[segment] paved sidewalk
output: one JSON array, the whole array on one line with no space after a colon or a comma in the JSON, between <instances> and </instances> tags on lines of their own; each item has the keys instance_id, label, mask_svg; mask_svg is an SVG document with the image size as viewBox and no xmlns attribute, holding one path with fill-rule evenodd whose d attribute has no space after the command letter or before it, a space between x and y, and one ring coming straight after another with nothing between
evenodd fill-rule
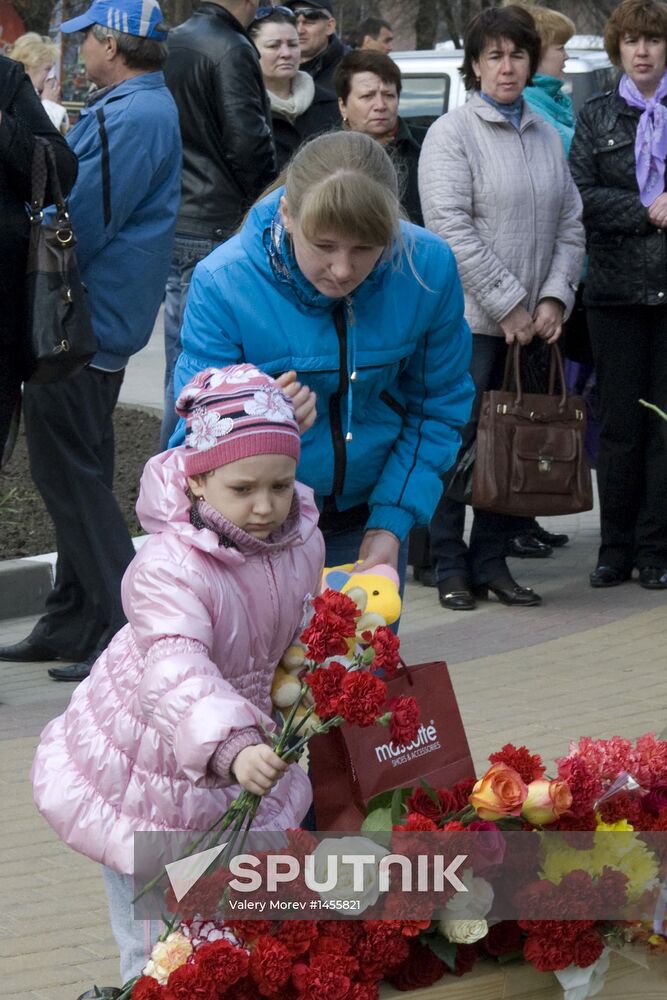
<instances>
[{"instance_id":1,"label":"paved sidewalk","mask_svg":"<svg viewBox=\"0 0 667 1000\"><path fill-rule=\"evenodd\" d=\"M443 658L449 663L476 766L482 771L488 754L510 740L543 754L548 763L567 750L568 741L581 735L635 737L646 731L662 732L667 726L667 592L647 592L633 582L607 591L591 591L586 575L594 564L597 545L597 517L594 513L542 522L547 527L569 532L572 543L548 560L515 561L511 567L521 583L532 585L546 600L541 608L510 609L490 600L473 612L455 613L439 608L436 591L408 583L401 632L403 651L408 663ZM0 664L0 874L0 997L15 1000L74 1000L94 983L110 986L118 982L116 949L108 924L102 882L96 865L62 846L32 805L28 775L34 748L43 724L64 709L73 687L48 680L45 664ZM161 343L157 334L146 353L134 360L123 390L123 401L160 407ZM0 621L0 642L7 643L26 636L33 619Z\"/></svg>"}]
</instances>

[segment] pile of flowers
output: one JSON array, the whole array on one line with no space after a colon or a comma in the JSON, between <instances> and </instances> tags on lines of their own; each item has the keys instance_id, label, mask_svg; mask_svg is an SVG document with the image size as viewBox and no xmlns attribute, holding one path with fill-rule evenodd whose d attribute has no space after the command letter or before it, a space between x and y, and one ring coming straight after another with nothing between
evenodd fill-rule
<instances>
[{"instance_id":1,"label":"pile of flowers","mask_svg":"<svg viewBox=\"0 0 667 1000\"><path fill-rule=\"evenodd\" d=\"M581 900L631 901L665 875L648 845L652 834L667 832L667 743L648 733L634 742L616 737L609 740L581 739L557 764L556 777L548 778L540 757L510 743L489 757L491 766L479 780L472 778L443 789L399 789L392 795L392 834L487 832L489 870L502 861L505 847L493 839L508 830L587 834L586 846L540 853L540 880L531 890L542 904L557 889L569 913L582 909L578 919L554 920L519 919L488 923L485 918L492 906L493 888L485 879L464 871L465 897L454 894L436 920L407 912L399 894L389 893L382 920L262 920L213 922L185 921L156 946L142 977L131 987L131 1000L218 1000L279 1000L377 1000L382 980L407 991L430 986L446 975L464 976L479 959L523 959L542 972L555 972L565 989L576 983L578 998L592 995L601 988L610 953L630 940L665 953L665 938L646 922L587 920ZM368 827L378 830L378 815L386 816L386 795L369 805ZM616 845L616 837L601 847L595 836L610 832L625 834ZM294 831L294 844L303 837L302 850L311 835Z\"/></svg>"}]
</instances>

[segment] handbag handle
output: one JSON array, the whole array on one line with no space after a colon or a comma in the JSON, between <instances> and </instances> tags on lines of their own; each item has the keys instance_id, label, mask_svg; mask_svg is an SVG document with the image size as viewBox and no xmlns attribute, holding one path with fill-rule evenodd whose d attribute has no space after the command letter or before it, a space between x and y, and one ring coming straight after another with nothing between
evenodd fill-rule
<instances>
[{"instance_id":1,"label":"handbag handle","mask_svg":"<svg viewBox=\"0 0 667 1000\"><path fill-rule=\"evenodd\" d=\"M71 225L58 174L55 155L50 143L41 137L35 135L31 177L31 191L30 214L31 222L41 222L43 218L43 211L48 180L49 188L57 211L58 239L64 246L72 241ZM62 237L59 233L63 230Z\"/></svg>"},{"instance_id":2,"label":"handbag handle","mask_svg":"<svg viewBox=\"0 0 667 1000\"><path fill-rule=\"evenodd\" d=\"M521 407L523 400L523 390L520 369L520 357L521 345L516 341L511 349L507 351L502 387L502 391L509 391L511 373L513 371L516 390L515 401L515 407ZM556 373L560 381L561 391L560 400L558 406L561 410L565 408L567 401L567 391L561 352L557 344L550 344L550 363L548 395L555 395Z\"/></svg>"}]
</instances>

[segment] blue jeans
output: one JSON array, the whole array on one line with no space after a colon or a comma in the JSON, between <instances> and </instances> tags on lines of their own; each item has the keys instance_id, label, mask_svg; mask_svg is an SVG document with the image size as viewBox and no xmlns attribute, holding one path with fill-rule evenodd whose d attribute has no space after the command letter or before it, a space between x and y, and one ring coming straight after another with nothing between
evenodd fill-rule
<instances>
[{"instance_id":1,"label":"blue jeans","mask_svg":"<svg viewBox=\"0 0 667 1000\"><path fill-rule=\"evenodd\" d=\"M439 584L453 576L462 576L473 586L482 585L509 573L505 558L509 540L531 524L531 519L475 510L469 546L463 540L466 505L448 498L445 492L454 473L455 465L443 478L444 491L430 525L431 539L431 560ZM470 372L475 386L476 396L471 418L462 431L462 453L469 446L476 434L482 395L485 391L501 388L507 348L503 337L474 334Z\"/></svg>"},{"instance_id":2,"label":"blue jeans","mask_svg":"<svg viewBox=\"0 0 667 1000\"><path fill-rule=\"evenodd\" d=\"M164 411L160 436L160 450L166 449L178 419L174 409L174 368L181 351L180 331L189 287L196 264L210 253L219 243L208 239L183 236L177 234L174 241L171 263L166 286L164 320L165 365L164 388Z\"/></svg>"},{"instance_id":3,"label":"blue jeans","mask_svg":"<svg viewBox=\"0 0 667 1000\"><path fill-rule=\"evenodd\" d=\"M134 880L132 875L122 874L102 865L102 873L108 902L111 927L120 952L120 974L122 983L140 975L149 958L153 946L165 928L160 920L135 920L133 914Z\"/></svg>"}]
</instances>

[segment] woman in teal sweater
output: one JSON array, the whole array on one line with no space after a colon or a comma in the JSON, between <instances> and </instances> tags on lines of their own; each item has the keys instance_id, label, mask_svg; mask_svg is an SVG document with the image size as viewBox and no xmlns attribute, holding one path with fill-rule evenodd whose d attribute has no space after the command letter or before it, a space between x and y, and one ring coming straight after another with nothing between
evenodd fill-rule
<instances>
[{"instance_id":1,"label":"woman in teal sweater","mask_svg":"<svg viewBox=\"0 0 667 1000\"><path fill-rule=\"evenodd\" d=\"M568 155L574 132L575 118L571 99L563 90L563 84L565 79L564 68L568 57L565 46L575 33L575 26L571 19L560 12L547 8L531 6L527 8L533 17L541 39L542 47L538 71L533 78L532 85L526 87L523 96L530 106L558 131L564 145L566 156Z\"/></svg>"}]
</instances>

